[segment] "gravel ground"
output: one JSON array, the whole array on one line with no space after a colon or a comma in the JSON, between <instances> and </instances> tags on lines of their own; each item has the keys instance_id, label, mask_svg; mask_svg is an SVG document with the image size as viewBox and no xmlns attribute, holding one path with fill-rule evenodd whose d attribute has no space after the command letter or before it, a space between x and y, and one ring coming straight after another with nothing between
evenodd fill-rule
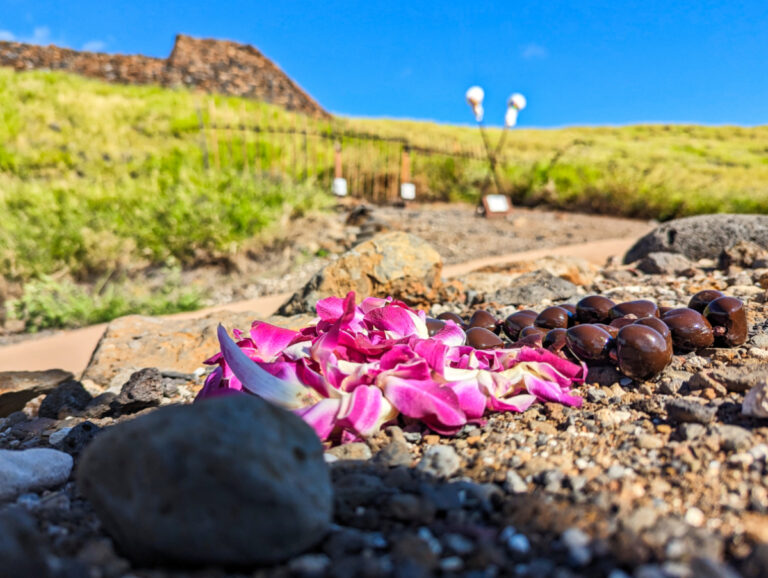
<instances>
[{"instance_id":1,"label":"gravel ground","mask_svg":"<svg viewBox=\"0 0 768 578\"><path fill-rule=\"evenodd\" d=\"M391 428L366 442L327 450L335 494L333 530L312 550L281 565L248 572L217 569L189 570L134 568L116 552L89 503L78 495L71 480L57 490L26 493L15 501L33 516L40 530L36 547L45 552L59 576L139 577L308 576L329 577L508 576L709 577L764 576L768 563L768 421L741 415L741 404L748 386L768 380L768 270L731 268L721 272L710 262L698 262L680 276L668 274L646 275L633 268L612 264L601 270L583 290L607 295L616 300L647 298L667 306L684 306L693 292L715 287L748 303L749 341L743 346L678 355L662 374L648 382L628 379L609 366L592 369L585 385L577 390L586 402L579 410L555 404L540 404L521 414L492 415L483 426L467 426L454 438L443 438L410 423ZM78 430L64 437L55 431L89 420L96 429L153 410L117 398L117 415L103 415L106 400L83 413L62 411L54 419L36 417L40 399L0 422L0 448L60 447L77 456L94 432ZM156 376L154 388L141 393L150 405L189 402L200 383L177 376ZM466 313L472 310L466 303L440 304ZM552 230L561 230L563 221L551 217Z\"/></svg>"}]
</instances>

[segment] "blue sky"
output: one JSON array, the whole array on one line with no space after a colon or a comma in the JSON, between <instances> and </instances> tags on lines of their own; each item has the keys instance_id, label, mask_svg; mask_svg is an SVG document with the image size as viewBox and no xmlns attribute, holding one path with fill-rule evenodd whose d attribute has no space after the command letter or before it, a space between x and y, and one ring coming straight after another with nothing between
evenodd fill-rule
<instances>
[{"instance_id":1,"label":"blue sky","mask_svg":"<svg viewBox=\"0 0 768 578\"><path fill-rule=\"evenodd\" d=\"M485 87L487 122L502 124L507 95L518 90L528 97L528 107L520 116L518 126L611 125L644 122L684 122L752 125L768 123L768 1L647 0L512 2L399 1L336 2L256 1L134 0L130 2L19 0L0 0L0 38L115 52L167 56L177 32L206 37L226 38L253 44L284 69L328 110L345 115L428 119L454 123L471 123L472 117L462 95L472 83Z\"/></svg>"}]
</instances>

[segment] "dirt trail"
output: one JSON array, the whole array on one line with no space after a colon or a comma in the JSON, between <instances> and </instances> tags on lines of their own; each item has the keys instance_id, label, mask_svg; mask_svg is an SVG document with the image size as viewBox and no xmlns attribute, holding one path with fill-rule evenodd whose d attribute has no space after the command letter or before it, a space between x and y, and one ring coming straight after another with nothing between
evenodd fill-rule
<instances>
[{"instance_id":1,"label":"dirt trail","mask_svg":"<svg viewBox=\"0 0 768 578\"><path fill-rule=\"evenodd\" d=\"M100 324L80 329L61 332L42 338L30 340L0 348L0 371L23 370L28 371L58 368L80 375L84 370L107 324ZM634 239L618 238L549 248L532 250L479 259L444 267L444 277L455 277L485 266L521 260L529 260L549 256L578 256L596 264L603 264L608 257L622 254L634 243ZM167 316L174 318L192 318L201 317L217 311L251 311L265 317L274 313L291 294L284 293L212 307L193 312Z\"/></svg>"}]
</instances>

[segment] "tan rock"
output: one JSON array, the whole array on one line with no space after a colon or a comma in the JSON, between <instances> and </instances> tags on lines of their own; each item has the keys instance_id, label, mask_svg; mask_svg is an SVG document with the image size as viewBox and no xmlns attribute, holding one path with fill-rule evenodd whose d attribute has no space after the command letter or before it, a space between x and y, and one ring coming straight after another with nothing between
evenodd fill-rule
<instances>
[{"instance_id":1,"label":"tan rock","mask_svg":"<svg viewBox=\"0 0 768 578\"><path fill-rule=\"evenodd\" d=\"M44 371L20 371L0 372L0 418L23 409L27 402L40 395L46 394L63 382L74 378L72 373L58 369Z\"/></svg>"},{"instance_id":2,"label":"tan rock","mask_svg":"<svg viewBox=\"0 0 768 578\"><path fill-rule=\"evenodd\" d=\"M762 418L768 418L768 382L763 382L754 386L745 396L742 406L742 413L745 415Z\"/></svg>"},{"instance_id":3,"label":"tan rock","mask_svg":"<svg viewBox=\"0 0 768 578\"><path fill-rule=\"evenodd\" d=\"M184 373L193 373L207 367L202 362L219 351L216 329L220 322L229 330L235 328L247 330L258 316L252 313L217 312L200 319L165 319L134 315L117 319L110 323L96 348L83 377L104 388L119 389L135 371L148 367L154 367L162 371L174 371ZM306 326L312 320L312 316L305 315L291 318L272 316L267 321L276 325L296 329Z\"/></svg>"},{"instance_id":4,"label":"tan rock","mask_svg":"<svg viewBox=\"0 0 768 578\"><path fill-rule=\"evenodd\" d=\"M296 293L279 309L278 314L285 315L313 312L318 300L331 296L343 297L352 290L356 293L358 300L370 296L386 297L391 295L398 298L437 291L439 287L442 262L438 252L422 239L404 232L392 232L378 235L347 252L312 278L303 289Z\"/></svg>"}]
</instances>

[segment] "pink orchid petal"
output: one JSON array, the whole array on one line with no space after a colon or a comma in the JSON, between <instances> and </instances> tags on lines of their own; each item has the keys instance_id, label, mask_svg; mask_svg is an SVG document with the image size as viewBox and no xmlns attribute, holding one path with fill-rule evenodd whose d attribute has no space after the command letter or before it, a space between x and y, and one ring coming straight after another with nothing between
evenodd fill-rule
<instances>
[{"instance_id":1,"label":"pink orchid petal","mask_svg":"<svg viewBox=\"0 0 768 578\"><path fill-rule=\"evenodd\" d=\"M448 346L441 342L433 339L428 339L424 340L420 339L412 338L411 342L411 349L417 355L425 359L430 369L439 373L444 373L447 365L447 358L449 350Z\"/></svg>"},{"instance_id":2,"label":"pink orchid petal","mask_svg":"<svg viewBox=\"0 0 768 578\"><path fill-rule=\"evenodd\" d=\"M487 406L488 400L487 396L481 391L477 380L467 380L445 384L445 387L453 391L457 398L461 409L469 420L474 420L481 418L484 414Z\"/></svg>"},{"instance_id":3,"label":"pink orchid petal","mask_svg":"<svg viewBox=\"0 0 768 578\"><path fill-rule=\"evenodd\" d=\"M332 296L327 298L317 301L316 306L316 313L323 321L335 322L342 316L345 310L344 305L344 300L341 298Z\"/></svg>"},{"instance_id":4,"label":"pink orchid petal","mask_svg":"<svg viewBox=\"0 0 768 578\"><path fill-rule=\"evenodd\" d=\"M490 398L488 400L488 406L491 411L507 411L522 412L528 409L537 399L536 395L526 394L521 394L504 399Z\"/></svg>"},{"instance_id":5,"label":"pink orchid petal","mask_svg":"<svg viewBox=\"0 0 768 578\"><path fill-rule=\"evenodd\" d=\"M385 396L403 415L422 420L439 433L455 430L466 424L466 416L460 407L457 395L447 387L442 387L430 380L410 380L390 375L383 378L383 388Z\"/></svg>"},{"instance_id":6,"label":"pink orchid petal","mask_svg":"<svg viewBox=\"0 0 768 578\"><path fill-rule=\"evenodd\" d=\"M562 403L569 406L580 407L582 403L581 397L571 395L562 390L558 384L553 382L547 381L530 374L526 374L523 378L528 392L543 401L552 401Z\"/></svg>"},{"instance_id":7,"label":"pink orchid petal","mask_svg":"<svg viewBox=\"0 0 768 578\"><path fill-rule=\"evenodd\" d=\"M517 350L517 362L537 362L547 364L555 371L566 379L578 383L583 382L586 376L587 369L585 364L576 364L560 357L544 349L534 349L527 346Z\"/></svg>"},{"instance_id":8,"label":"pink orchid petal","mask_svg":"<svg viewBox=\"0 0 768 578\"><path fill-rule=\"evenodd\" d=\"M390 305L383 307L371 310L364 318L376 328L387 331L397 337L408 337L414 335L424 339L429 337L428 331L425 320L413 311L397 306Z\"/></svg>"},{"instance_id":9,"label":"pink orchid petal","mask_svg":"<svg viewBox=\"0 0 768 578\"><path fill-rule=\"evenodd\" d=\"M313 428L318 436L322 440L327 440L336 427L336 417L341 404L341 399L323 399L313 405L295 410L294 413L303 419L309 425Z\"/></svg>"},{"instance_id":10,"label":"pink orchid petal","mask_svg":"<svg viewBox=\"0 0 768 578\"><path fill-rule=\"evenodd\" d=\"M275 377L263 369L246 355L229 336L223 326L219 325L217 333L224 359L231 370L240 381L244 389L268 401L287 408L301 407L308 390L300 385L284 381Z\"/></svg>"},{"instance_id":11,"label":"pink orchid petal","mask_svg":"<svg viewBox=\"0 0 768 578\"><path fill-rule=\"evenodd\" d=\"M250 336L255 346L260 361L273 361L275 357L283 351L300 334L296 331L278 327L262 321L254 321L250 331Z\"/></svg>"},{"instance_id":12,"label":"pink orchid petal","mask_svg":"<svg viewBox=\"0 0 768 578\"><path fill-rule=\"evenodd\" d=\"M372 386L360 386L355 389L352 394L343 398L341 407L337 416L337 425L351 430L363 437L369 437L377 432L383 424L395 418L398 412L388 400L384 398L380 389Z\"/></svg>"}]
</instances>

